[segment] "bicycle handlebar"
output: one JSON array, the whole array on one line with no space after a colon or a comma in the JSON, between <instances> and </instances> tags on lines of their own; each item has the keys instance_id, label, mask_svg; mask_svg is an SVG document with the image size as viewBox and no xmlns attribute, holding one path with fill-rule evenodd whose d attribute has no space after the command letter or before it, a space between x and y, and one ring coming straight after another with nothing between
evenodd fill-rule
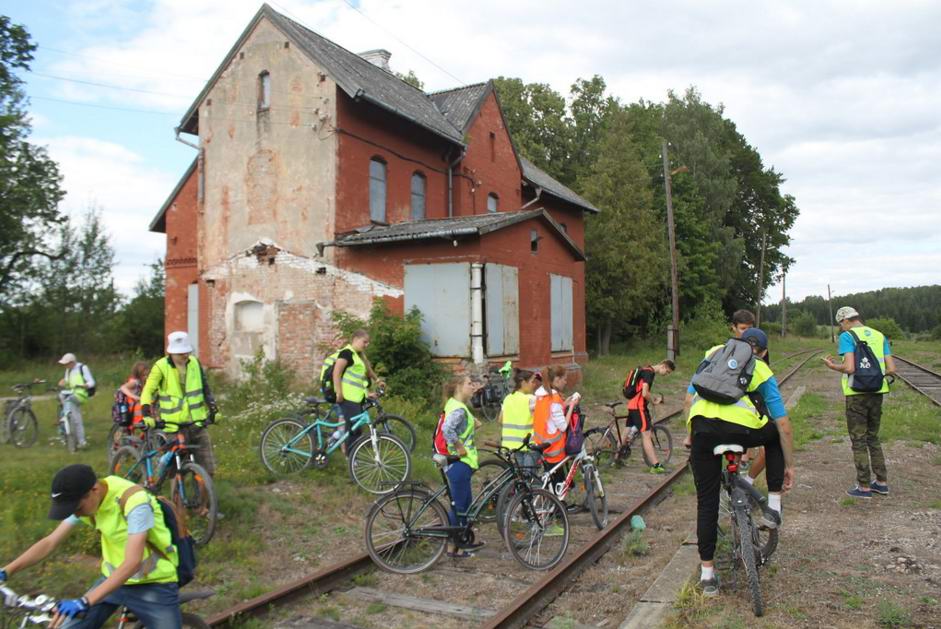
<instances>
[{"instance_id":1,"label":"bicycle handlebar","mask_svg":"<svg viewBox=\"0 0 941 629\"><path fill-rule=\"evenodd\" d=\"M5 586L0 586L0 596L5 607L24 610L28 612L38 612L45 613L52 612L57 604L57 600L46 595L41 594L33 598L17 595L15 591ZM51 621L51 617L45 620L39 619L35 620L45 622Z\"/></svg>"}]
</instances>

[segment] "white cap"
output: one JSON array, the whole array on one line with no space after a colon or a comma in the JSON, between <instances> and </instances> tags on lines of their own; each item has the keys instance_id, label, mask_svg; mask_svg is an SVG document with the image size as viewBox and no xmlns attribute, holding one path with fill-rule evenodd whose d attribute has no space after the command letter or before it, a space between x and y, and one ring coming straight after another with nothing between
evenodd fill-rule
<instances>
[{"instance_id":1,"label":"white cap","mask_svg":"<svg viewBox=\"0 0 941 629\"><path fill-rule=\"evenodd\" d=\"M836 322L839 323L847 319L856 318L860 316L858 312L852 307L848 306L845 306L838 309L835 316Z\"/></svg>"},{"instance_id":2,"label":"white cap","mask_svg":"<svg viewBox=\"0 0 941 629\"><path fill-rule=\"evenodd\" d=\"M66 365L73 362L77 362L75 354L71 353L67 353L62 356L62 358L57 362L62 365Z\"/></svg>"},{"instance_id":3,"label":"white cap","mask_svg":"<svg viewBox=\"0 0 941 629\"><path fill-rule=\"evenodd\" d=\"M176 331L168 334L168 339L167 354L185 354L192 353L194 350L186 332L180 331Z\"/></svg>"}]
</instances>

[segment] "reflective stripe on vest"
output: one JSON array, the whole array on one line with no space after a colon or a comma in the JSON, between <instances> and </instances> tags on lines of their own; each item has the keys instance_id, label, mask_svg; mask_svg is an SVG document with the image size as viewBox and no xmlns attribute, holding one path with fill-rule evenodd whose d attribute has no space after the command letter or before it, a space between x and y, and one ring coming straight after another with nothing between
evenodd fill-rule
<instances>
[{"instance_id":1,"label":"reflective stripe on vest","mask_svg":"<svg viewBox=\"0 0 941 629\"><path fill-rule=\"evenodd\" d=\"M753 429L758 429L764 426L768 421L767 417L761 416L749 397L745 395L733 404L720 404L703 399L697 394L693 394L693 402L687 420L688 427L693 417L699 416L708 419L716 419L744 426ZM753 374L747 390L750 393L756 391L760 385L773 377L773 373L767 364L760 360L756 360Z\"/></svg>"},{"instance_id":2,"label":"reflective stripe on vest","mask_svg":"<svg viewBox=\"0 0 941 629\"><path fill-rule=\"evenodd\" d=\"M882 373L885 374L886 367L884 350L885 342L885 337L881 332L867 326L856 326L851 329L860 340L867 343L879 362ZM841 379L842 389L845 396L859 395L865 393L852 390L849 385L849 374L843 374ZM888 393L888 381L884 379L882 387L877 393L879 394Z\"/></svg>"},{"instance_id":3,"label":"reflective stripe on vest","mask_svg":"<svg viewBox=\"0 0 941 629\"><path fill-rule=\"evenodd\" d=\"M345 401L360 403L366 398L369 382L365 363L357 352L348 344L326 358L322 367L320 379L322 380L325 373L336 361L343 350L350 350L353 357L353 362L347 365L341 379L342 395Z\"/></svg>"},{"instance_id":4,"label":"reflective stripe on vest","mask_svg":"<svg viewBox=\"0 0 941 629\"><path fill-rule=\"evenodd\" d=\"M127 585L155 583L177 583L178 556L172 542L170 532L164 521L161 508L154 497L145 491L139 491L128 498L122 515L119 503L121 496L135 484L117 476L109 476L104 479L108 489L106 496L93 518L81 517L82 521L92 526L101 533L102 556L101 573L106 577L124 562L124 554L127 541L127 514L140 505L149 503L154 512L154 527L147 532L147 541L159 549L166 549L167 560L154 555L149 545L145 545L142 562L135 573L126 581Z\"/></svg>"},{"instance_id":5,"label":"reflective stripe on vest","mask_svg":"<svg viewBox=\"0 0 941 629\"><path fill-rule=\"evenodd\" d=\"M463 409L467 416L467 425L459 438L463 445L466 453L460 460L475 470L478 468L478 452L476 448L474 439L475 433L475 418L466 405L453 398L449 398L445 405L444 409L445 417L449 416L454 410ZM448 443L448 452L454 455L458 454L457 450Z\"/></svg>"},{"instance_id":6,"label":"reflective stripe on vest","mask_svg":"<svg viewBox=\"0 0 941 629\"><path fill-rule=\"evenodd\" d=\"M537 397L533 418L534 440L536 444L548 443L552 444L542 452L543 459L550 463L557 463L565 457L564 446L564 431L558 431L550 436L548 432L548 423L551 412L551 407L553 403L563 404L563 400L558 392L554 391L549 395Z\"/></svg>"},{"instance_id":7,"label":"reflective stripe on vest","mask_svg":"<svg viewBox=\"0 0 941 629\"><path fill-rule=\"evenodd\" d=\"M83 365L78 362L73 369L67 371L68 380L68 384L72 394L78 399L80 403L84 403L89 397L87 389L84 388L85 380L82 371Z\"/></svg>"},{"instance_id":8,"label":"reflective stripe on vest","mask_svg":"<svg viewBox=\"0 0 941 629\"><path fill-rule=\"evenodd\" d=\"M186 370L185 394L180 382L179 371L169 357L161 358L154 366L154 370L159 372L161 377L158 399L161 420L167 423L166 432L176 432L177 424L191 421L200 422L208 418L208 409L204 398L202 374L198 361L195 357L190 356L187 361Z\"/></svg>"},{"instance_id":9,"label":"reflective stripe on vest","mask_svg":"<svg viewBox=\"0 0 941 629\"><path fill-rule=\"evenodd\" d=\"M504 399L502 406L502 435L501 446L514 449L518 448L524 441L526 436L533 432L533 421L530 406L530 402L533 396L518 391L511 394Z\"/></svg>"}]
</instances>

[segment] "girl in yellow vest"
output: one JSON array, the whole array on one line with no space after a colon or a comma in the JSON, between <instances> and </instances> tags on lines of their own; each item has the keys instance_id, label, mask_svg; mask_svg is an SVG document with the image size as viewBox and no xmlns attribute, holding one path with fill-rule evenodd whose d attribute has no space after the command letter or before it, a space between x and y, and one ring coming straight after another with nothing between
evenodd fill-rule
<instances>
[{"instance_id":1,"label":"girl in yellow vest","mask_svg":"<svg viewBox=\"0 0 941 629\"><path fill-rule=\"evenodd\" d=\"M448 518L451 526L463 525L467 522L465 515L472 501L471 477L478 467L478 455L475 443L475 430L481 425L468 408L467 404L479 387L467 374L456 377L445 386L444 392L446 399L444 409L445 417L442 430L450 454L462 457L447 467L446 472L452 498L452 505ZM455 545L449 552L450 557L468 557L472 551L484 546L482 542L459 546Z\"/></svg>"},{"instance_id":2,"label":"girl in yellow vest","mask_svg":"<svg viewBox=\"0 0 941 629\"><path fill-rule=\"evenodd\" d=\"M514 391L503 400L500 417L502 428L501 446L515 450L521 446L528 434L533 440L533 413L535 406L534 390L542 385L541 375L537 372L521 369L516 369L513 377L514 385ZM538 460L538 454L525 450L514 455L519 465L534 473Z\"/></svg>"},{"instance_id":3,"label":"girl in yellow vest","mask_svg":"<svg viewBox=\"0 0 941 629\"><path fill-rule=\"evenodd\" d=\"M363 403L367 396L370 382L380 382L365 355L365 351L371 342L367 330L360 329L354 332L349 343L337 353L333 369L333 383L336 394L336 404L339 408L340 414L346 421L346 430L352 434L344 446L351 444L360 437L360 430L352 431L352 419L363 412Z\"/></svg>"}]
</instances>

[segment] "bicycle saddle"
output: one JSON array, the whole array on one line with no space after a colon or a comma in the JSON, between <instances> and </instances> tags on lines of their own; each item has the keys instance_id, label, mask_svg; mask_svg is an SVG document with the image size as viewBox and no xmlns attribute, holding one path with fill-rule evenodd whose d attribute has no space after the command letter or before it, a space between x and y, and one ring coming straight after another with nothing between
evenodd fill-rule
<instances>
[{"instance_id":1,"label":"bicycle saddle","mask_svg":"<svg viewBox=\"0 0 941 629\"><path fill-rule=\"evenodd\" d=\"M721 455L727 452L739 453L743 453L745 450L743 446L736 444L722 444L714 447L713 451L714 455Z\"/></svg>"},{"instance_id":2,"label":"bicycle saddle","mask_svg":"<svg viewBox=\"0 0 941 629\"><path fill-rule=\"evenodd\" d=\"M622 400L615 400L615 401L604 403L604 406L608 407L612 409L616 408L618 406L624 403Z\"/></svg>"},{"instance_id":3,"label":"bicycle saddle","mask_svg":"<svg viewBox=\"0 0 941 629\"><path fill-rule=\"evenodd\" d=\"M315 405L326 404L327 402L326 400L320 397L313 396L309 396L304 398L305 403L309 405Z\"/></svg>"},{"instance_id":4,"label":"bicycle saddle","mask_svg":"<svg viewBox=\"0 0 941 629\"><path fill-rule=\"evenodd\" d=\"M529 447L530 450L534 452L541 453L548 448L552 444L548 443L535 444L531 444Z\"/></svg>"},{"instance_id":5,"label":"bicycle saddle","mask_svg":"<svg viewBox=\"0 0 941 629\"><path fill-rule=\"evenodd\" d=\"M196 590L198 591L186 592L181 591L178 596L180 605L190 601L206 599L214 595L216 592L209 590Z\"/></svg>"}]
</instances>

